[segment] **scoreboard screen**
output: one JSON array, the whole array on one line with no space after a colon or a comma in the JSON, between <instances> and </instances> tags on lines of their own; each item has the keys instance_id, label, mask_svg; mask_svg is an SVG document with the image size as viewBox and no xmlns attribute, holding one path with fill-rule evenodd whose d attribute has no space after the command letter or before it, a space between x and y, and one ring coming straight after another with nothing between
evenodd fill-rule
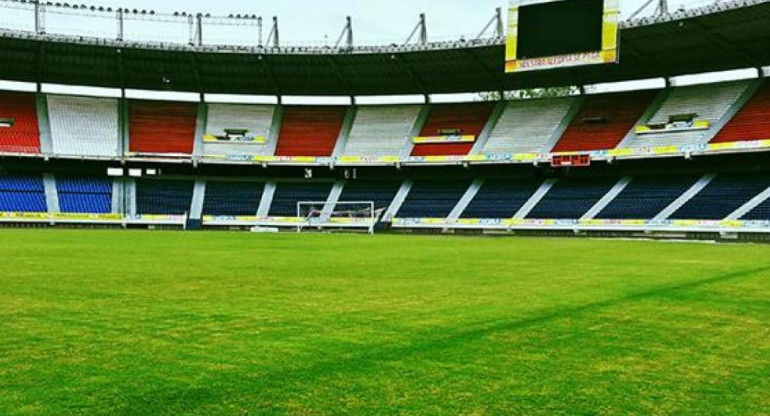
<instances>
[{"instance_id":1,"label":"scoreboard screen","mask_svg":"<svg viewBox=\"0 0 770 416\"><path fill-rule=\"evenodd\" d=\"M618 0L512 0L509 12L509 25L507 39L506 73L605 63L616 63L618 59Z\"/></svg>"}]
</instances>

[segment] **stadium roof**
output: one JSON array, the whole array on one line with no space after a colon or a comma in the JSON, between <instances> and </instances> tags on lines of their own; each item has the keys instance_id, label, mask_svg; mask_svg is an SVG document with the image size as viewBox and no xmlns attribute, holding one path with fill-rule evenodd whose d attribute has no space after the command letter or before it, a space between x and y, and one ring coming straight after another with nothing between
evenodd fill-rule
<instances>
[{"instance_id":1,"label":"stadium roof","mask_svg":"<svg viewBox=\"0 0 770 416\"><path fill-rule=\"evenodd\" d=\"M374 95L454 93L513 90L525 88L602 83L755 67L770 66L770 0L742 0L628 22L621 26L621 64L594 66L508 75L504 74L504 40L496 39L345 49L287 47L277 48L226 47L124 42L114 40L8 31L0 31L0 79L19 81L119 88L264 95Z\"/></svg>"}]
</instances>

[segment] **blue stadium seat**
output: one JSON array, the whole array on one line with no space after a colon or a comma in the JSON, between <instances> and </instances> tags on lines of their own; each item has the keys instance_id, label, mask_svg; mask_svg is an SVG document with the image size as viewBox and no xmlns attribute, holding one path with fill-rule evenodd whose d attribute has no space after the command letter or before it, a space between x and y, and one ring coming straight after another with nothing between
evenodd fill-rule
<instances>
[{"instance_id":1,"label":"blue stadium seat","mask_svg":"<svg viewBox=\"0 0 770 416\"><path fill-rule=\"evenodd\" d=\"M400 209L396 217L403 218L447 218L451 212L468 189L470 185L470 180L421 180L414 183L410 192Z\"/></svg>"},{"instance_id":2,"label":"blue stadium seat","mask_svg":"<svg viewBox=\"0 0 770 416\"><path fill-rule=\"evenodd\" d=\"M160 215L183 215L189 212L191 205L194 186L194 181L176 180L140 179L136 183L136 197L137 211L139 214Z\"/></svg>"},{"instance_id":3,"label":"blue stadium seat","mask_svg":"<svg viewBox=\"0 0 770 416\"><path fill-rule=\"evenodd\" d=\"M472 201L461 215L461 218L506 219L512 218L532 196L540 186L542 182L537 180L529 179L514 180L508 179L490 179L485 181L483 185Z\"/></svg>"},{"instance_id":4,"label":"blue stadium seat","mask_svg":"<svg viewBox=\"0 0 770 416\"><path fill-rule=\"evenodd\" d=\"M0 211L5 212L48 212L45 193L45 189L42 175L36 174L25 174L21 175L11 174L6 175L0 175Z\"/></svg>"},{"instance_id":5,"label":"blue stadium seat","mask_svg":"<svg viewBox=\"0 0 770 416\"><path fill-rule=\"evenodd\" d=\"M340 202L374 202L375 209L388 209L403 182L399 180L353 180L347 182L339 199Z\"/></svg>"},{"instance_id":6,"label":"blue stadium seat","mask_svg":"<svg viewBox=\"0 0 770 416\"><path fill-rule=\"evenodd\" d=\"M203 209L203 215L222 216L254 216L257 212L264 190L264 183L248 182L234 182L208 181L206 185L206 190Z\"/></svg>"},{"instance_id":7,"label":"blue stadium seat","mask_svg":"<svg viewBox=\"0 0 770 416\"><path fill-rule=\"evenodd\" d=\"M56 182L60 211L66 213L83 213L104 214L112 212L112 183L109 178L60 176L56 175Z\"/></svg>"},{"instance_id":8,"label":"blue stadium seat","mask_svg":"<svg viewBox=\"0 0 770 416\"><path fill-rule=\"evenodd\" d=\"M274 194L272 203L269 212L269 216L284 217L294 217L298 215L297 208L298 202L323 202L327 200L332 188L333 184L329 182L288 182L284 183L279 183Z\"/></svg>"},{"instance_id":9,"label":"blue stadium seat","mask_svg":"<svg viewBox=\"0 0 770 416\"><path fill-rule=\"evenodd\" d=\"M741 218L742 220L755 221L765 221L770 220L770 198Z\"/></svg>"},{"instance_id":10,"label":"blue stadium seat","mask_svg":"<svg viewBox=\"0 0 770 416\"><path fill-rule=\"evenodd\" d=\"M634 177L630 184L607 206L597 215L597 219L652 219L672 203L695 184L699 177L686 175L661 175L657 176L646 176Z\"/></svg>"},{"instance_id":11,"label":"blue stadium seat","mask_svg":"<svg viewBox=\"0 0 770 416\"><path fill-rule=\"evenodd\" d=\"M569 178L558 181L538 204L534 208L527 217L531 219L579 219L584 215L605 195L609 192L619 179L614 177L604 178Z\"/></svg>"},{"instance_id":12,"label":"blue stadium seat","mask_svg":"<svg viewBox=\"0 0 770 416\"><path fill-rule=\"evenodd\" d=\"M719 220L724 219L757 195L770 187L770 174L764 173L725 173L717 176L710 184L672 215L670 219Z\"/></svg>"}]
</instances>

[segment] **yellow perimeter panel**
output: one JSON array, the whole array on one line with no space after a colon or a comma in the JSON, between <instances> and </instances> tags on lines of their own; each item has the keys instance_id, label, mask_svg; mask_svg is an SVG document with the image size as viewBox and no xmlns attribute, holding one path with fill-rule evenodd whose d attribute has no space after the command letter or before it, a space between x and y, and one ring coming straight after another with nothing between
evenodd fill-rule
<instances>
[{"instance_id":1,"label":"yellow perimeter panel","mask_svg":"<svg viewBox=\"0 0 770 416\"><path fill-rule=\"evenodd\" d=\"M506 38L506 59L505 72L510 73L598 64L615 63L619 62L619 0L604 0L602 32L602 45L601 50L582 53L525 59L519 59L518 54L519 26L519 7L555 1L571 1L569 0L510 0L508 15L508 28Z\"/></svg>"}]
</instances>

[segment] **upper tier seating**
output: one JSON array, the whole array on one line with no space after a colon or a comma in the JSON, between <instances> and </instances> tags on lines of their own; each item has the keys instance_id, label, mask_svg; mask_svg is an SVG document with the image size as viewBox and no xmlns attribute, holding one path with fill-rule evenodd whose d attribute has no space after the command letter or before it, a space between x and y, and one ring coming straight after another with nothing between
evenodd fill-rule
<instances>
[{"instance_id":1,"label":"upper tier seating","mask_svg":"<svg viewBox=\"0 0 770 416\"><path fill-rule=\"evenodd\" d=\"M395 197L402 183L400 180L350 180L345 185L338 201L341 202L373 202L375 209L387 209L390 205Z\"/></svg>"},{"instance_id":2,"label":"upper tier seating","mask_svg":"<svg viewBox=\"0 0 770 416\"><path fill-rule=\"evenodd\" d=\"M542 181L530 179L513 180L507 179L487 179L483 184L474 198L462 214L460 218L503 219L510 219L516 214L540 187Z\"/></svg>"},{"instance_id":3,"label":"upper tier seating","mask_svg":"<svg viewBox=\"0 0 770 416\"><path fill-rule=\"evenodd\" d=\"M129 128L130 132L130 151L134 153L179 154L191 155L193 151L196 126L198 104L193 103L133 100L129 102L130 114Z\"/></svg>"},{"instance_id":4,"label":"upper tier seating","mask_svg":"<svg viewBox=\"0 0 770 416\"><path fill-rule=\"evenodd\" d=\"M696 183L699 177L688 175L657 175L634 177L622 192L595 217L598 219L653 219Z\"/></svg>"},{"instance_id":5,"label":"upper tier seating","mask_svg":"<svg viewBox=\"0 0 770 416\"><path fill-rule=\"evenodd\" d=\"M207 181L203 210L203 215L210 216L252 216L256 215L264 190L264 183L256 182L236 182L214 181Z\"/></svg>"},{"instance_id":6,"label":"upper tier seating","mask_svg":"<svg viewBox=\"0 0 770 416\"><path fill-rule=\"evenodd\" d=\"M0 152L19 153L27 153L36 154L41 152L40 139L40 134L37 115L35 95L27 93L7 92L0 92L0 119L11 119L14 125L9 127L0 126Z\"/></svg>"},{"instance_id":7,"label":"upper tier seating","mask_svg":"<svg viewBox=\"0 0 770 416\"><path fill-rule=\"evenodd\" d=\"M586 100L581 110L565 132L552 152L590 151L614 149L620 143L639 121L654 99L660 92L650 90L586 96Z\"/></svg>"},{"instance_id":8,"label":"upper tier seating","mask_svg":"<svg viewBox=\"0 0 770 416\"><path fill-rule=\"evenodd\" d=\"M349 156L397 156L401 155L411 137L409 137L421 109L420 105L393 105L391 106L362 106L358 108L355 120L349 135L344 155Z\"/></svg>"},{"instance_id":9,"label":"upper tier seating","mask_svg":"<svg viewBox=\"0 0 770 416\"><path fill-rule=\"evenodd\" d=\"M703 220L721 220L727 217L770 186L770 175L763 173L727 173L718 175L706 187L672 215L670 219Z\"/></svg>"},{"instance_id":10,"label":"upper tier seating","mask_svg":"<svg viewBox=\"0 0 770 416\"><path fill-rule=\"evenodd\" d=\"M506 108L498 122L483 150L484 154L535 153L546 152L550 151L549 144L575 101L573 97L552 99L515 100L508 103Z\"/></svg>"},{"instance_id":11,"label":"upper tier seating","mask_svg":"<svg viewBox=\"0 0 770 416\"><path fill-rule=\"evenodd\" d=\"M224 136L227 129L240 129L247 130L248 134L258 137L263 137L269 140L275 110L275 106L267 105L221 104L209 104L206 128L206 135ZM272 156L271 147L264 143L203 142L203 155L259 155Z\"/></svg>"},{"instance_id":12,"label":"upper tier seating","mask_svg":"<svg viewBox=\"0 0 770 416\"><path fill-rule=\"evenodd\" d=\"M667 123L670 116L685 114L696 114L696 120L705 120L710 122L712 127L722 119L730 108L750 86L748 81L712 84L682 87L674 89L658 111L646 124L654 124ZM635 148L655 147L675 145L679 146L698 145L708 131L704 130L695 130L691 131L665 132L650 134L636 135L627 143L622 147Z\"/></svg>"},{"instance_id":13,"label":"upper tier seating","mask_svg":"<svg viewBox=\"0 0 770 416\"><path fill-rule=\"evenodd\" d=\"M346 116L348 108L340 106L319 107L303 106L289 106L284 108L282 123L276 152L276 156L305 156L328 157L332 155Z\"/></svg>"},{"instance_id":14,"label":"upper tier seating","mask_svg":"<svg viewBox=\"0 0 770 416\"><path fill-rule=\"evenodd\" d=\"M448 130L458 130L460 135L471 135L478 138L488 121L496 105L494 102L484 102L480 103L446 104L436 104L432 106L426 123L419 136L443 136L448 134L441 132ZM471 151L474 142L464 143L416 144L412 152L412 156L455 155L466 155Z\"/></svg>"},{"instance_id":15,"label":"upper tier seating","mask_svg":"<svg viewBox=\"0 0 770 416\"><path fill-rule=\"evenodd\" d=\"M56 182L60 211L64 213L74 213L107 214L112 211L112 197L113 187L112 182L109 178L56 175Z\"/></svg>"},{"instance_id":16,"label":"upper tier seating","mask_svg":"<svg viewBox=\"0 0 770 416\"><path fill-rule=\"evenodd\" d=\"M96 98L54 95L47 96L49 115L54 154L63 155L116 157L120 155L118 100L109 98Z\"/></svg>"},{"instance_id":17,"label":"upper tier seating","mask_svg":"<svg viewBox=\"0 0 770 416\"><path fill-rule=\"evenodd\" d=\"M447 218L452 211L469 188L471 182L468 180L418 180L413 185L408 195L396 216L399 218Z\"/></svg>"},{"instance_id":18,"label":"upper tier seating","mask_svg":"<svg viewBox=\"0 0 770 416\"><path fill-rule=\"evenodd\" d=\"M287 182L285 183L278 183L276 188L268 215L275 217L296 217L298 214L298 202L319 202L317 209L323 208L323 204L328 198L332 188L333 184L329 182Z\"/></svg>"},{"instance_id":19,"label":"upper tier seating","mask_svg":"<svg viewBox=\"0 0 770 416\"><path fill-rule=\"evenodd\" d=\"M609 192L618 181L618 178L611 177L599 178L569 178L558 181L526 217L533 219L580 219L603 197Z\"/></svg>"},{"instance_id":20,"label":"upper tier seating","mask_svg":"<svg viewBox=\"0 0 770 416\"><path fill-rule=\"evenodd\" d=\"M760 140L770 139L770 82L765 82L750 101L736 114L712 141L713 143Z\"/></svg>"},{"instance_id":21,"label":"upper tier seating","mask_svg":"<svg viewBox=\"0 0 770 416\"><path fill-rule=\"evenodd\" d=\"M191 206L194 187L194 182L189 180L142 179L136 180L136 197L137 213L151 215L183 215L189 212Z\"/></svg>"},{"instance_id":22,"label":"upper tier seating","mask_svg":"<svg viewBox=\"0 0 770 416\"><path fill-rule=\"evenodd\" d=\"M44 184L42 175L36 174L0 174L0 212L29 212L44 213L48 211Z\"/></svg>"}]
</instances>

